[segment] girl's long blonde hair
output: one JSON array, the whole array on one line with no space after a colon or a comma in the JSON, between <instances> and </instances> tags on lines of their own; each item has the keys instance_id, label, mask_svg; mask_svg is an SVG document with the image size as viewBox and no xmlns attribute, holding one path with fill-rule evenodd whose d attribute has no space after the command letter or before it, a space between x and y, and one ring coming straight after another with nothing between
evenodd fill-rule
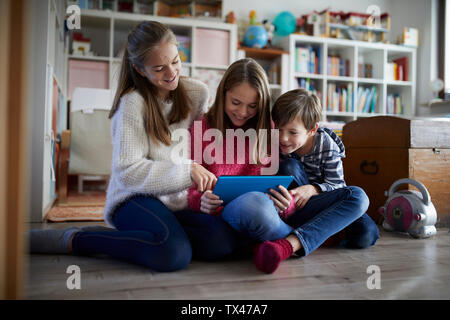
<instances>
[{"instance_id":1,"label":"girl's long blonde hair","mask_svg":"<svg viewBox=\"0 0 450 320\"><path fill-rule=\"evenodd\" d=\"M224 138L226 134L226 129L231 129L233 126L231 121L225 112L225 104L226 92L235 86L243 83L247 83L257 90L258 96L257 114L246 124L246 129L254 128L258 135L261 129L266 129L268 134L267 139L269 153L270 152L271 140L271 123L270 108L271 100L269 84L265 70L253 59L249 58L245 58L237 61L230 65L223 77L218 87L214 103L205 116L209 126L217 129L221 131ZM261 163L260 155L263 147L259 138L256 145L257 147L256 154L258 155L257 162Z\"/></svg>"},{"instance_id":2,"label":"girl's long blonde hair","mask_svg":"<svg viewBox=\"0 0 450 320\"><path fill-rule=\"evenodd\" d=\"M183 120L188 117L191 110L191 101L189 100L182 82L179 80L178 87L171 93L170 97L173 101L173 107L166 121L157 100L157 88L145 77L138 73L134 66L143 69L146 62L153 49L164 43L168 42L177 45L176 37L172 31L165 25L154 21L144 21L135 27L129 34L126 42L122 59L118 86L110 113L108 118L112 118L119 107L121 97L127 93L136 89L144 99L145 103L143 114L144 125L146 133L156 143L162 142L166 145L171 145L171 137L169 125Z\"/></svg>"}]
</instances>

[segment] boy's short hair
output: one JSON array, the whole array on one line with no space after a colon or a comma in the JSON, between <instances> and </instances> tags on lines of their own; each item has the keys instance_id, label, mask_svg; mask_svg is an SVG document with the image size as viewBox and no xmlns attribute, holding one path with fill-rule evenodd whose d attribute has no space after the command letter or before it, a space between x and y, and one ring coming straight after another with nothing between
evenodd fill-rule
<instances>
[{"instance_id":1,"label":"boy's short hair","mask_svg":"<svg viewBox=\"0 0 450 320\"><path fill-rule=\"evenodd\" d=\"M272 119L277 126L283 126L297 118L301 119L306 129L309 130L313 129L316 123L320 122L322 115L322 107L319 98L314 94L304 89L300 88L289 91L280 96L275 102L272 111Z\"/></svg>"}]
</instances>

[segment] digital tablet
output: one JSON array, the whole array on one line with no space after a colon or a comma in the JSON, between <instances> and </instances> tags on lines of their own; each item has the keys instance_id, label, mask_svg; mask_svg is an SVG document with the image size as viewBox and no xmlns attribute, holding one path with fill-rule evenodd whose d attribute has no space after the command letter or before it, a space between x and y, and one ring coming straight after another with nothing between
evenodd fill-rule
<instances>
[{"instance_id":1,"label":"digital tablet","mask_svg":"<svg viewBox=\"0 0 450 320\"><path fill-rule=\"evenodd\" d=\"M271 188L278 191L278 186L281 185L287 188L293 180L293 176L219 176L212 193L218 195L225 204L239 196L248 192L254 191L269 192Z\"/></svg>"}]
</instances>

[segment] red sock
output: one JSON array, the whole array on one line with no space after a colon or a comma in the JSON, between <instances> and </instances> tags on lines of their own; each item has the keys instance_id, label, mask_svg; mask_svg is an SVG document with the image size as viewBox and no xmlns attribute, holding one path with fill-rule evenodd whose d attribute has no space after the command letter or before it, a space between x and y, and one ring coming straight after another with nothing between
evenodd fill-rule
<instances>
[{"instance_id":1,"label":"red sock","mask_svg":"<svg viewBox=\"0 0 450 320\"><path fill-rule=\"evenodd\" d=\"M254 263L258 269L266 273L273 273L279 266L280 262L288 258L292 255L293 251L292 245L285 239L279 239L281 240L270 241L266 241L258 245L256 248L254 256Z\"/></svg>"}]
</instances>

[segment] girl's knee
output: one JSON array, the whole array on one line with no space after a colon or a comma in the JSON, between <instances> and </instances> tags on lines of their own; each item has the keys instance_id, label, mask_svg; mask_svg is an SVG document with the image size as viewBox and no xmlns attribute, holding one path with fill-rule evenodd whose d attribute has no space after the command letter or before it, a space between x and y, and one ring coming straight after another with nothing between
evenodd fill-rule
<instances>
[{"instance_id":1,"label":"girl's knee","mask_svg":"<svg viewBox=\"0 0 450 320\"><path fill-rule=\"evenodd\" d=\"M265 225L273 223L275 218L278 219L278 214L273 202L267 195L261 192L249 192L247 198L248 202L246 203L245 218L249 219L254 222L252 223Z\"/></svg>"},{"instance_id":2,"label":"girl's knee","mask_svg":"<svg viewBox=\"0 0 450 320\"><path fill-rule=\"evenodd\" d=\"M192 249L189 241L187 238L183 240L179 239L170 239L156 249L154 246L147 246L141 251L143 264L150 269L160 272L170 272L185 269L190 263L192 259Z\"/></svg>"},{"instance_id":3,"label":"girl's knee","mask_svg":"<svg viewBox=\"0 0 450 320\"><path fill-rule=\"evenodd\" d=\"M246 217L254 219L258 219L267 208L273 207L273 203L271 199L265 194L261 192L249 192L241 196L236 199L238 201L237 205L239 206L239 212Z\"/></svg>"}]
</instances>

